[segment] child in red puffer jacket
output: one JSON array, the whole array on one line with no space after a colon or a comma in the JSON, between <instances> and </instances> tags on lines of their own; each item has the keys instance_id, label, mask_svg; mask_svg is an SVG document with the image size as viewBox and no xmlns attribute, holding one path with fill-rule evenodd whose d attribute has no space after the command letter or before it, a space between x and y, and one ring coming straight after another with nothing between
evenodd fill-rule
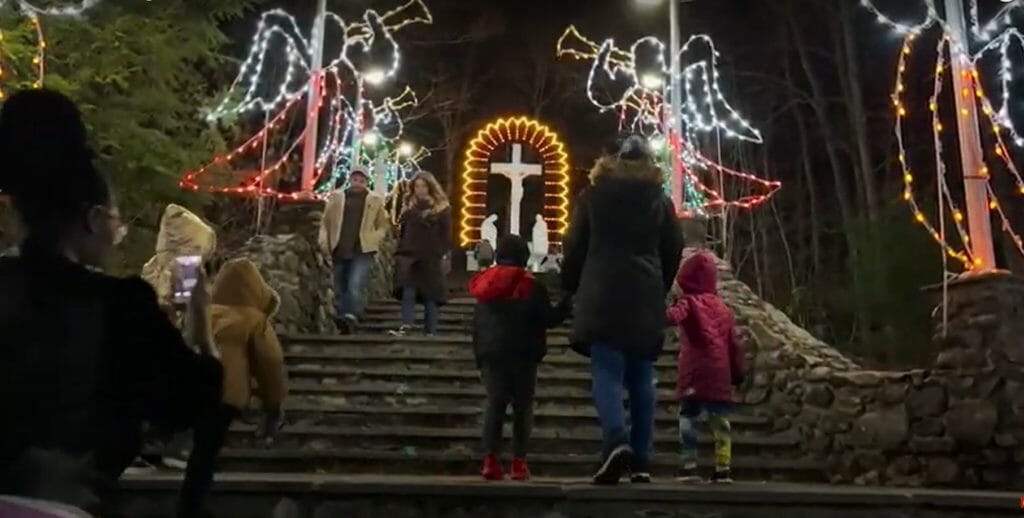
<instances>
[{"instance_id":1,"label":"child in red puffer jacket","mask_svg":"<svg viewBox=\"0 0 1024 518\"><path fill-rule=\"evenodd\" d=\"M717 293L717 272L714 258L709 253L699 252L682 263L676 279L683 293L678 301L666 311L668 323L679 327L681 344L678 359L678 379L677 388L681 403L679 418L682 464L679 479L688 482L700 481L697 470L697 418L705 410L715 443L715 470L711 480L715 482L731 482L730 468L731 456L731 428L728 415L733 402L732 387L743 382L742 355L737 341L733 313Z\"/></svg>"}]
</instances>

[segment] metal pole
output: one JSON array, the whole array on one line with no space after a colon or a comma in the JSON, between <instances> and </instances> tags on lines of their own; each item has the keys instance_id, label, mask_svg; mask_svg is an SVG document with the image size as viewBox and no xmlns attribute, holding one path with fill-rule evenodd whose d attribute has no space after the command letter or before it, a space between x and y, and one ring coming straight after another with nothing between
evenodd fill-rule
<instances>
[{"instance_id":1,"label":"metal pole","mask_svg":"<svg viewBox=\"0 0 1024 518\"><path fill-rule=\"evenodd\" d=\"M671 62L671 108L669 125L670 129L669 142L672 149L672 170L671 178L672 198L677 214L684 210L686 182L681 161L682 141L682 113L681 69L679 53L681 49L681 40L679 0L669 0L670 8L670 36Z\"/></svg>"},{"instance_id":2,"label":"metal pole","mask_svg":"<svg viewBox=\"0 0 1024 518\"><path fill-rule=\"evenodd\" d=\"M301 182L301 192L313 193L316 170L319 112L321 101L323 55L325 34L326 0L318 0L318 8L311 36L311 49L312 55L310 84L307 102L307 115L303 156L303 164Z\"/></svg>"},{"instance_id":3,"label":"metal pole","mask_svg":"<svg viewBox=\"0 0 1024 518\"><path fill-rule=\"evenodd\" d=\"M352 136L352 153L351 157L350 170L359 166L360 164L363 133L363 126L365 115L363 102L364 92L364 78L357 72L357 83L355 119L353 123Z\"/></svg>"},{"instance_id":4,"label":"metal pole","mask_svg":"<svg viewBox=\"0 0 1024 518\"><path fill-rule=\"evenodd\" d=\"M995 270L995 260L989 212L988 179L983 159L983 150L980 136L973 71L969 59L969 43L962 0L945 0L946 18L952 40L952 69L956 95L957 123L971 251L975 261L974 273Z\"/></svg>"}]
</instances>

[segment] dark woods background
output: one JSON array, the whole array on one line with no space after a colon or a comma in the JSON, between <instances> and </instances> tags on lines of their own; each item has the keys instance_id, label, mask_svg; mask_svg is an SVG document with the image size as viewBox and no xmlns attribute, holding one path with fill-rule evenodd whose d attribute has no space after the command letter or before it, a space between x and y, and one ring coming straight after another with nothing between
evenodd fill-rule
<instances>
[{"instance_id":1,"label":"dark woods background","mask_svg":"<svg viewBox=\"0 0 1024 518\"><path fill-rule=\"evenodd\" d=\"M774 201L753 211L734 211L714 225L719 248L753 289L817 336L870 363L885 365L919 364L930 356L931 302L919 289L942 280L942 255L901 200L902 182L896 156L891 99L901 38L880 24L854 0L697 0L683 5L683 34L710 33L721 52L722 87L731 104L764 133L764 145L743 144L709 137L702 144L705 153L732 167L785 182ZM172 199L205 206L230 228L254 231L254 204L182 196L175 186L182 170L197 166L236 140L242 130L209 127L196 112L230 84L252 36L259 11L272 6L287 8L308 28L315 2L203 1L167 0L116 5L110 0L90 14L88 22L45 21L50 47L48 84L67 90L84 104L107 167L118 184L132 228L122 261L125 272L138 267L151 252L162 206ZM407 138L434 151L424 167L436 173L457 201L459 168L467 139L494 117L524 114L542 119L563 136L575 167L573 191L586 186L586 171L617 130L617 115L597 113L584 92L589 64L555 57L555 41L570 22L595 41L611 36L624 46L649 33L668 40L667 5L645 9L628 0L427 0L436 20L433 26L409 27L398 36L404 58L399 80L376 94L395 93L407 83L417 91L422 103L406 117ZM913 57L907 88L917 193L925 208L935 206L935 176L928 109L937 34L923 36ZM399 0L330 0L328 7L351 19L366 8L388 9ZM923 15L919 2L879 1L896 19L913 20ZM953 131L946 132L950 174L959 171ZM1005 266L1017 269L1013 249L1002 244ZM1004 205L1019 219L1020 202L1004 196ZM13 23L6 9L0 19L7 28Z\"/></svg>"}]
</instances>

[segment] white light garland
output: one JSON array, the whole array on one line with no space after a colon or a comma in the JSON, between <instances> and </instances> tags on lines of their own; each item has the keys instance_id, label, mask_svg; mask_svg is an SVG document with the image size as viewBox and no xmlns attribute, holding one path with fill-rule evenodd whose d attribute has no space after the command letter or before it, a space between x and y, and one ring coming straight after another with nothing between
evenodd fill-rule
<instances>
[{"instance_id":1,"label":"white light garland","mask_svg":"<svg viewBox=\"0 0 1024 518\"><path fill-rule=\"evenodd\" d=\"M25 0L12 0L17 8L26 15L39 15L59 17L76 17L80 16L89 9L100 3L100 0L82 0L76 4L60 7L39 7ZM10 0L0 0L0 8L2 8L10 2Z\"/></svg>"},{"instance_id":2,"label":"white light garland","mask_svg":"<svg viewBox=\"0 0 1024 518\"><path fill-rule=\"evenodd\" d=\"M399 111L419 104L415 94L408 86L399 96L386 98L377 104L365 98L363 84L373 85L396 76L400 62L400 49L392 33L413 23L432 23L432 16L422 0L410 0L397 8L382 14L374 10L363 12L361 23L347 23L335 13L326 13L326 21L344 37L340 51L320 70L312 70L312 38L306 38L294 17L279 8L265 12L261 17L248 54L225 97L205 116L210 122L235 119L257 111L273 122L245 144L225 157L229 161L267 141L269 131L280 125L283 112L306 98L310 93L309 82L318 76L323 93L318 105L326 111L330 126L319 140L314 166L319 193L329 189L357 155L361 165L367 165L358 150L364 147L362 135L381 135L380 146L393 146L403 134L405 126ZM430 152L405 146L397 146L386 167L396 170L395 178L400 179L410 171L419 171L418 162ZM276 83L268 81L265 74L268 60L283 57L284 77ZM258 190L252 187L221 189L220 192L251 193L262 196L286 196L260 184ZM260 172L260 178L278 169L305 136L304 132L288 144L289 151L270 168ZM197 179L210 165L186 175L183 186L190 189L200 189ZM357 85L354 101L346 97L346 86ZM212 163L225 165L223 156ZM342 76L355 78L343 82ZM384 62L369 62L371 58Z\"/></svg>"},{"instance_id":3,"label":"white light garland","mask_svg":"<svg viewBox=\"0 0 1024 518\"><path fill-rule=\"evenodd\" d=\"M592 103L603 111L615 109L633 115L628 124L634 128L644 128L661 122L662 90L644 79L650 74L663 74L664 78L656 83L668 86L670 73L665 64L665 45L655 37L647 37L637 40L628 51L617 48L613 39L609 39L598 45L581 35L574 26L570 26L558 41L558 55L593 61L587 84L587 94ZM763 141L760 131L755 128L734 109L722 93L717 65L718 53L711 38L706 35L694 35L680 48L679 59L686 64L681 73L684 86L683 118L689 134L714 132L720 130L728 137L758 143ZM644 46L655 49L659 71L638 71L637 51ZM600 80L611 81L624 92L620 95L616 92L610 100L602 100L595 82ZM703 84L698 94L696 83Z\"/></svg>"},{"instance_id":4,"label":"white light garland","mask_svg":"<svg viewBox=\"0 0 1024 518\"><path fill-rule=\"evenodd\" d=\"M871 0L860 0L863 6L878 17L879 21L903 35L917 35L924 31L933 27L940 27L944 36L952 38L951 50L955 59L959 56L966 55L972 67L981 69L980 63L983 58L994 52L998 54L1000 66L999 91L1000 104L995 107L995 116L1001 126L1009 130L1013 143L1019 147L1024 147L1024 137L1010 116L1009 109L1011 102L1010 84L1015 72L1015 68L1009 57L1010 46L1015 44L1024 52L1024 33L1011 25L1013 11L1024 6L1024 0L1013 0L1006 2L996 14L983 24L979 18L979 0L969 0L970 35L964 35L970 39L972 35L974 40L965 42L956 41L943 18L939 14L935 0L922 0L927 13L923 21L915 24L904 24L891 19L875 6ZM972 44L983 44L977 51L971 51Z\"/></svg>"}]
</instances>

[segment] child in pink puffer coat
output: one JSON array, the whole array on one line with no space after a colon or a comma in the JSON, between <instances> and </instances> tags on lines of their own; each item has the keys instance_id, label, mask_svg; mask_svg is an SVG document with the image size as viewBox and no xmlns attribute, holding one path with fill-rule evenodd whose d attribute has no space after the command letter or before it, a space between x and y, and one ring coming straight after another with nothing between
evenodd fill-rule
<instances>
[{"instance_id":1,"label":"child in pink puffer coat","mask_svg":"<svg viewBox=\"0 0 1024 518\"><path fill-rule=\"evenodd\" d=\"M717 293L717 270L713 255L700 251L683 262L677 275L677 282L682 291L679 300L666 311L669 324L679 326L681 343L678 359L678 378L677 389L681 404L679 419L682 464L679 479L689 482L700 480L697 469L697 419L704 410L708 413L708 420L715 442L715 470L711 480L715 482L731 482L730 466L731 458L731 427L727 416L733 403L732 388L743 382L742 356L737 340L733 313Z\"/></svg>"}]
</instances>

